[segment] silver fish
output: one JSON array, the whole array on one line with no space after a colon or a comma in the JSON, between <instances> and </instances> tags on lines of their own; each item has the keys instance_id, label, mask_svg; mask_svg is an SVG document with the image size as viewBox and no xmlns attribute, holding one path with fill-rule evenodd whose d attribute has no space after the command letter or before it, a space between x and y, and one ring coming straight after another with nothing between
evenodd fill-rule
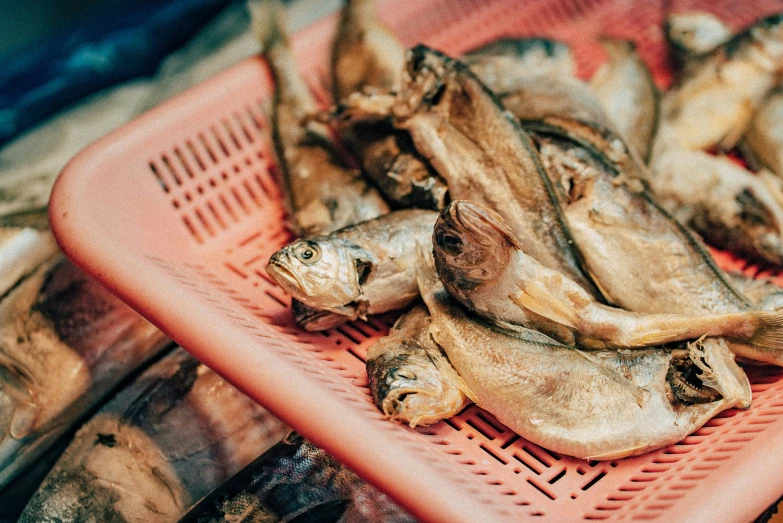
<instances>
[{"instance_id":1,"label":"silver fish","mask_svg":"<svg viewBox=\"0 0 783 523\"><path fill-rule=\"evenodd\" d=\"M219 488L205 498L181 519L179 523L266 523L294 521L321 523L337 522L346 523L376 522L381 523L411 523L415 520L380 491L365 482L324 451L295 433L291 433L282 441L256 459Z\"/></svg>"},{"instance_id":2,"label":"silver fish","mask_svg":"<svg viewBox=\"0 0 783 523\"><path fill-rule=\"evenodd\" d=\"M557 342L538 332L526 329L510 332L491 328L474 320L452 302L437 280L434 268L423 262L419 277L422 295L432 317L431 333L463 380L466 394L476 403L522 437L551 450L584 459L614 459L639 454L677 442L700 427L715 414L735 406L747 406L750 401L750 385L725 344L718 341L695 343L680 351L651 350L626 352L616 351L588 354Z\"/></svg>"},{"instance_id":3,"label":"silver fish","mask_svg":"<svg viewBox=\"0 0 783 523\"><path fill-rule=\"evenodd\" d=\"M347 167L340 157L327 128L318 122L305 120L318 109L294 62L293 56L281 17L281 8L270 0L250 2L254 31L262 44L263 52L274 78L275 92L271 117L273 142L286 187L286 198L293 227L301 235L325 234L351 224L371 219L388 212L388 206L377 191L366 183L358 170Z\"/></svg>"},{"instance_id":4,"label":"silver fish","mask_svg":"<svg viewBox=\"0 0 783 523\"><path fill-rule=\"evenodd\" d=\"M170 342L160 331L68 262L55 255L10 290L0 301L0 485L4 485L48 447L76 421L104 398L127 375L164 348Z\"/></svg>"},{"instance_id":5,"label":"silver fish","mask_svg":"<svg viewBox=\"0 0 783 523\"><path fill-rule=\"evenodd\" d=\"M169 522L183 515L193 504L227 480L261 453L282 439L289 429L279 420L180 348L151 367L107 404L81 428L24 510L19 522L61 521L66 522L90 521L93 517L106 522Z\"/></svg>"},{"instance_id":6,"label":"silver fish","mask_svg":"<svg viewBox=\"0 0 783 523\"><path fill-rule=\"evenodd\" d=\"M448 292L470 310L500 323L519 325L539 331L563 343L589 349L648 347L707 336L720 336L739 340L746 344L759 346L762 350L783 352L783 311L753 311L718 314L651 314L631 312L601 304L575 283L556 271L546 268L524 253L504 222L497 214L466 201L456 201L442 211L435 226L434 241L434 256L439 276Z\"/></svg>"},{"instance_id":7,"label":"silver fish","mask_svg":"<svg viewBox=\"0 0 783 523\"><path fill-rule=\"evenodd\" d=\"M658 125L659 109L659 94L649 70L637 53L635 45L632 41L603 39L600 43L608 56L608 61L599 68L590 80L589 84L612 122L613 127L629 146L634 148L642 158L647 158L654 135Z\"/></svg>"},{"instance_id":8,"label":"silver fish","mask_svg":"<svg viewBox=\"0 0 783 523\"><path fill-rule=\"evenodd\" d=\"M369 350L366 363L372 397L379 409L392 420L407 423L412 427L419 425L428 425L457 414L469 404L469 400L460 389L459 377L440 349L432 340L429 333L430 317L424 305L418 305L398 319L387 336L378 340Z\"/></svg>"},{"instance_id":9,"label":"silver fish","mask_svg":"<svg viewBox=\"0 0 783 523\"><path fill-rule=\"evenodd\" d=\"M308 306L342 315L346 321L401 308L413 302L419 296L415 280L415 246L429 244L437 212L421 210L401 210L335 232L328 236L319 236L298 240L273 254L266 269L272 278L293 297Z\"/></svg>"}]
</instances>

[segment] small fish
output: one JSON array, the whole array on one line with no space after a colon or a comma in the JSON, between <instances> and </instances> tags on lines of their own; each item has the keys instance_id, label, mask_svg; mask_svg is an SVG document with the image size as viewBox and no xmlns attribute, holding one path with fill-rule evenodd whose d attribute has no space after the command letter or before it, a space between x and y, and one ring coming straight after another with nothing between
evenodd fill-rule
<instances>
[{"instance_id":1,"label":"small fish","mask_svg":"<svg viewBox=\"0 0 783 523\"><path fill-rule=\"evenodd\" d=\"M388 206L377 191L366 183L358 170L347 167L340 157L325 125L306 119L317 111L317 107L295 64L289 42L281 18L281 7L271 0L255 1L249 3L255 32L274 79L275 91L272 112L272 136L277 157L285 182L287 203L295 231L303 236L328 233L351 224L374 218L389 211Z\"/></svg>"},{"instance_id":2,"label":"small fish","mask_svg":"<svg viewBox=\"0 0 783 523\"><path fill-rule=\"evenodd\" d=\"M376 342L369 350L366 363L371 393L376 404L382 412L392 420L407 423L412 427L419 425L428 425L457 414L469 404L469 400L461 390L458 375L429 334L430 320L427 310L423 305L418 305L398 319L388 335Z\"/></svg>"},{"instance_id":3,"label":"small fish","mask_svg":"<svg viewBox=\"0 0 783 523\"><path fill-rule=\"evenodd\" d=\"M492 91L499 95L510 93L528 85L531 78L542 78L548 76L568 77L573 78L576 72L576 64L570 49L565 43L545 38L533 37L516 39L499 39L465 53L462 60L481 81Z\"/></svg>"},{"instance_id":4,"label":"small fish","mask_svg":"<svg viewBox=\"0 0 783 523\"><path fill-rule=\"evenodd\" d=\"M418 297L415 275L415 245L429 245L437 212L422 210L399 210L369 221L346 228L326 236L318 236L295 241L273 254L266 268L267 272L279 285L296 299L311 307L329 311L344 316L347 321L405 307Z\"/></svg>"},{"instance_id":5,"label":"small fish","mask_svg":"<svg viewBox=\"0 0 783 523\"><path fill-rule=\"evenodd\" d=\"M182 516L193 504L219 486L264 451L282 439L289 430L282 422L181 349L177 349L147 370L108 403L79 430L25 509L19 521L23 523L45 521L80 522L95 519L105 522L170 522Z\"/></svg>"},{"instance_id":6,"label":"small fish","mask_svg":"<svg viewBox=\"0 0 783 523\"><path fill-rule=\"evenodd\" d=\"M702 314L743 312L754 308L751 302L737 290L718 267L706 248L692 232L671 217L646 190L643 181L627 173L625 166L634 164L621 140L607 131L600 132L592 126L579 122L549 119L545 122L529 123L527 127L538 145L541 159L558 188L557 192L574 238L584 256L586 267L611 303L629 311L651 313ZM783 366L783 354L729 341L731 351L745 359ZM635 172L642 172L645 167L636 165Z\"/></svg>"},{"instance_id":7,"label":"small fish","mask_svg":"<svg viewBox=\"0 0 783 523\"><path fill-rule=\"evenodd\" d=\"M377 19L374 0L347 0L345 8L342 10L336 36L333 42L331 64L333 96L336 103L352 93L360 91L367 87L395 91L399 88L400 73L403 67L405 56L405 48L391 31Z\"/></svg>"},{"instance_id":8,"label":"small fish","mask_svg":"<svg viewBox=\"0 0 783 523\"><path fill-rule=\"evenodd\" d=\"M337 127L341 138L359 161L364 172L389 202L398 207L406 208L410 207L439 210L444 206L447 192L446 184L423 158L418 155L407 133L395 129L387 119L382 121ZM405 57L405 48L388 29L377 20L372 0L350 0L343 10L332 50L332 79L334 100L338 102L352 93L368 89L394 92L398 90Z\"/></svg>"},{"instance_id":9,"label":"small fish","mask_svg":"<svg viewBox=\"0 0 783 523\"><path fill-rule=\"evenodd\" d=\"M581 267L580 255L573 245L551 183L539 161L530 139L519 123L465 65L425 46L418 46L409 52L400 92L395 96L351 96L336 116L338 120L372 120L392 116L395 126L409 132L418 152L427 159L448 185L450 198L470 200L490 208L502 216L526 251L546 266L563 272L594 294L600 294Z\"/></svg>"},{"instance_id":10,"label":"small fish","mask_svg":"<svg viewBox=\"0 0 783 523\"><path fill-rule=\"evenodd\" d=\"M7 291L0 300L0 487L10 481L96 404L103 400L125 377L167 346L169 342L166 336L122 302L56 253ZM51 240L42 240L47 248Z\"/></svg>"},{"instance_id":11,"label":"small fish","mask_svg":"<svg viewBox=\"0 0 783 523\"><path fill-rule=\"evenodd\" d=\"M753 115L776 84L779 76L783 70L783 14L778 14L762 19L717 48L707 57L700 61L687 78L663 96L661 104L661 121L652 154L652 165L655 170L656 158L669 149L705 150L715 147L722 150L728 150L735 146L744 133Z\"/></svg>"},{"instance_id":12,"label":"small fish","mask_svg":"<svg viewBox=\"0 0 783 523\"><path fill-rule=\"evenodd\" d=\"M754 159L780 177L783 177L783 89L777 89L771 93L755 115L743 139L743 143L747 146Z\"/></svg>"},{"instance_id":13,"label":"small fish","mask_svg":"<svg viewBox=\"0 0 783 523\"><path fill-rule=\"evenodd\" d=\"M681 76L686 76L691 69L710 52L730 39L733 35L731 28L719 18L711 13L700 11L689 11L687 12L669 14L666 18L664 24L664 33L674 62L681 72Z\"/></svg>"},{"instance_id":14,"label":"small fish","mask_svg":"<svg viewBox=\"0 0 783 523\"><path fill-rule=\"evenodd\" d=\"M719 412L735 406L746 407L750 402L750 384L721 339L710 339L691 344L681 351L651 350L591 352L587 353L555 341L538 332L521 328L513 332L490 327L472 318L453 302L437 279L434 267L422 260L419 276L422 295L432 317L431 334L444 351L463 381L466 394L479 406L490 412L501 422L527 440L553 451L585 459L613 459L640 454L675 443L694 431Z\"/></svg>"},{"instance_id":15,"label":"small fish","mask_svg":"<svg viewBox=\"0 0 783 523\"><path fill-rule=\"evenodd\" d=\"M648 347L707 336L720 336L737 339L746 344L762 346L762 350L783 351L783 311L756 311L705 315L651 314L631 312L601 304L575 283L556 271L546 268L524 253L504 222L497 214L466 201L457 201L450 204L439 216L433 237L435 262L441 280L449 293L466 307L482 316L501 323L518 325L539 331L563 343L587 349L628 348Z\"/></svg>"},{"instance_id":16,"label":"small fish","mask_svg":"<svg viewBox=\"0 0 783 523\"><path fill-rule=\"evenodd\" d=\"M604 39L600 42L608 57L608 61L599 68L590 80L589 84L613 124L613 128L629 146L634 148L642 158L647 158L650 146L658 125L659 109L659 94L647 65L637 54L635 45L632 41Z\"/></svg>"},{"instance_id":17,"label":"small fish","mask_svg":"<svg viewBox=\"0 0 783 523\"><path fill-rule=\"evenodd\" d=\"M278 522L325 523L414 523L414 519L385 495L364 481L320 448L292 432L282 441L267 451L202 500L181 519L179 523L274 523Z\"/></svg>"}]
</instances>

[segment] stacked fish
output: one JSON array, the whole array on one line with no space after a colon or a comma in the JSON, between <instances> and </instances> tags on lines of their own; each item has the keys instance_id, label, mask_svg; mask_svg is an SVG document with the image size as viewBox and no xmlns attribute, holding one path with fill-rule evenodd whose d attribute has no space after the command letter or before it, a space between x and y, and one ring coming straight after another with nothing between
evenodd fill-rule
<instances>
[{"instance_id":1,"label":"stacked fish","mask_svg":"<svg viewBox=\"0 0 783 523\"><path fill-rule=\"evenodd\" d=\"M674 88L660 95L632 43L603 40L608 61L587 84L577 79L571 51L562 43L539 38L494 41L457 59L422 45L407 50L377 19L371 0L350 0L343 12L331 54L334 107L319 113L296 69L278 10L270 3L254 4L257 32L277 87L271 116L274 145L286 182L292 227L304 237L274 253L266 270L295 299L295 319L306 330L320 330L385 311L407 309L389 333L368 351L367 371L375 404L391 419L415 426L441 421L474 402L523 437L546 448L580 458L611 459L635 455L676 443L725 409L751 406L750 383L737 361L783 366L783 314L780 288L719 270L701 239L765 264L783 268L783 196L781 143L773 122L781 107L776 87L783 71L783 15L768 16L735 36L715 17L697 12L670 16L665 28L681 72ZM729 159L740 143L755 173Z\"/></svg>"}]
</instances>

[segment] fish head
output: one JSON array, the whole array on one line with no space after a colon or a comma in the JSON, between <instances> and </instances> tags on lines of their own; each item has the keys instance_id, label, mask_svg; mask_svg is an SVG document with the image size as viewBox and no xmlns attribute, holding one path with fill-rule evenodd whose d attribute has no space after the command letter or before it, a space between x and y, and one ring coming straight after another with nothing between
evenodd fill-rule
<instances>
[{"instance_id":1,"label":"fish head","mask_svg":"<svg viewBox=\"0 0 783 523\"><path fill-rule=\"evenodd\" d=\"M470 290L488 281L493 281L501 276L510 262L512 251L521 249L509 228L497 213L467 201L454 201L442 211L436 223L433 236L433 251L437 272L449 292L454 295Z\"/></svg>"},{"instance_id":2,"label":"fish head","mask_svg":"<svg viewBox=\"0 0 783 523\"><path fill-rule=\"evenodd\" d=\"M408 423L412 426L430 424L444 418L444 411L452 414L463 406L465 401L464 396L456 386L445 380L425 350L408 346L406 341L401 341L398 346L389 348L374 358L367 360L367 367L371 392L376 403L385 415L394 420Z\"/></svg>"},{"instance_id":3,"label":"fish head","mask_svg":"<svg viewBox=\"0 0 783 523\"><path fill-rule=\"evenodd\" d=\"M285 291L308 306L348 315L356 311L363 296L362 285L372 267L371 260L365 251L349 243L337 239L322 237L323 238L300 239L284 247L273 254L266 268L267 272Z\"/></svg>"}]
</instances>

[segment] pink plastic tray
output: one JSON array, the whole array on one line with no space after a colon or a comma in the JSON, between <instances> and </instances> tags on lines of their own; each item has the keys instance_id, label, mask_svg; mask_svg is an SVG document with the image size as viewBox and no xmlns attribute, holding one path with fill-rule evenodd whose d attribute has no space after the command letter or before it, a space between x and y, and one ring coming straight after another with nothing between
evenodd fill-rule
<instances>
[{"instance_id":1,"label":"pink plastic tray","mask_svg":"<svg viewBox=\"0 0 783 523\"><path fill-rule=\"evenodd\" d=\"M368 347L388 330L393 315L353 324L322 334L301 332L292 324L288 298L263 272L269 254L292 238L284 227L280 193L271 170L269 140L263 108L270 94L270 82L262 59L250 59L148 113L81 152L64 170L53 193L50 214L55 235L66 254L209 366L389 494L422 520L452 522L517 520L534 517L549 521L660 519L664 521L750 521L783 493L783 372L779 369L752 370L754 400L751 410L726 412L677 445L636 458L606 462L590 462L557 455L521 439L476 406L439 425L413 430L384 420L369 398L364 360ZM461 1L385 2L379 4L385 19L409 45L420 41L454 54L501 36L547 34L574 45L582 75L590 74L604 58L593 37L602 34L635 39L662 85L669 81L663 53L662 8L656 3L600 0ZM294 37L298 61L320 97L335 18L325 19ZM721 0L703 3L739 26L780 7L779 2L755 2L752 7ZM723 266L735 262L723 254Z\"/></svg>"}]
</instances>

